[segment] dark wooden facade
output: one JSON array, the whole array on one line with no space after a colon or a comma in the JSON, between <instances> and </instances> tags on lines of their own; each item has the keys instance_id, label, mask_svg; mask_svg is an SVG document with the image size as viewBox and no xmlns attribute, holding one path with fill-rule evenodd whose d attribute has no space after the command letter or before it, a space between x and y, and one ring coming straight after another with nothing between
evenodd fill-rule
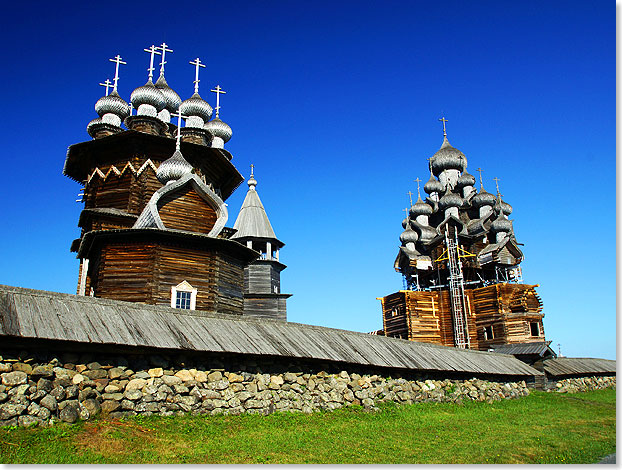
<instances>
[{"instance_id":1,"label":"dark wooden facade","mask_svg":"<svg viewBox=\"0 0 622 470\"><path fill-rule=\"evenodd\" d=\"M64 169L66 175L84 184L84 209L80 217L81 236L71 245L80 260L78 294L156 305L171 305L172 288L185 282L196 289L195 309L230 314L242 314L244 267L258 256L256 252L229 238L231 230L222 230L218 236L208 236L219 217L213 203L209 203L190 183L164 195L157 200L157 212L165 228L135 228L135 224L155 193L164 186L156 176L157 168L172 155L175 149L174 140L163 136L129 130L70 147ZM227 151L183 141L181 147L184 157L193 167L193 172L207 188L223 200L244 180L231 163L231 156Z\"/></svg>"},{"instance_id":2,"label":"dark wooden facade","mask_svg":"<svg viewBox=\"0 0 622 470\"><path fill-rule=\"evenodd\" d=\"M543 322L542 304L535 290L536 285L502 283L474 289L465 289L467 327L471 349L488 350L494 345L541 341L545 341ZM403 290L381 298L383 317L383 331L386 336L397 337L414 341L439 344L449 346L454 346L454 328L448 290L436 291L417 291Z\"/></svg>"}]
</instances>

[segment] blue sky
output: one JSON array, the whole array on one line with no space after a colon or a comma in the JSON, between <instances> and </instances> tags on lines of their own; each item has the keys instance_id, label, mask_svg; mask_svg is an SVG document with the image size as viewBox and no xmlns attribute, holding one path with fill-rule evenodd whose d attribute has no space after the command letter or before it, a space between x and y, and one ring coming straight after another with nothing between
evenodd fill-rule
<instances>
[{"instance_id":1,"label":"blue sky","mask_svg":"<svg viewBox=\"0 0 622 470\"><path fill-rule=\"evenodd\" d=\"M294 294L288 302L288 320L359 331L382 328L379 298L402 288L401 278L393 269L408 191L416 192L415 178L428 179L426 161L442 144L441 114L446 116L449 141L467 155L469 172L482 167L485 187L492 191L497 176L504 199L513 206L514 229L519 242L524 243L523 281L540 285L538 290L544 302L546 336L564 355L616 358L615 21L613 2L388 1L148 2L111 3L85 6L84 2L34 2L25 7L12 3L4 7L2 95L6 112L2 127L4 180L0 188L4 209L0 234L0 283L70 293L75 292L78 264L68 245L80 234L76 224L82 206L74 201L80 187L61 173L68 145L90 139L84 128L96 115L93 106L104 90L97 83L113 77L114 67L107 59L119 53L128 64L120 69L119 92L125 99L147 80L148 57L142 49L165 41L175 51L167 57L166 80L186 100L193 92L194 69L188 62L199 56L208 67L201 70L201 95L215 105L209 89L219 84L227 91L222 100L221 118L233 128L233 137L227 146L239 171L246 177L253 162L260 194L278 237L286 243L280 258L289 267L282 274L282 291ZM244 183L228 201L232 226L247 189Z\"/></svg>"}]
</instances>

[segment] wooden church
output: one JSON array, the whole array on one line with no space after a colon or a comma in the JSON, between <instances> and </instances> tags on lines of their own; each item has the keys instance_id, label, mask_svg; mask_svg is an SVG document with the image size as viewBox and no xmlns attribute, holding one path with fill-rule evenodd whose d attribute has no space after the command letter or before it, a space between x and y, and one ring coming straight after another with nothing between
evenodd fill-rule
<instances>
[{"instance_id":1,"label":"wooden church","mask_svg":"<svg viewBox=\"0 0 622 470\"><path fill-rule=\"evenodd\" d=\"M238 315L254 313L258 308L245 308L245 294L259 295L255 288L263 271L252 276L254 283L243 282L253 262L269 263L272 269L265 273L267 284L275 283L285 265L266 259L251 231L240 226L245 236L233 239L236 229L225 226L228 220L227 199L244 179L231 162L232 156L223 146L232 136L231 128L219 118L221 87L215 87L216 107L212 108L199 94L199 68L205 66L197 59L191 63L195 68L194 94L184 101L167 83L164 72L165 54L173 52L166 44L144 50L150 54L148 82L132 91L129 104L118 94L119 66L125 64L118 55L110 61L115 62L115 77L113 83L106 79L106 95L97 101L95 109L99 116L88 124L87 131L93 140L69 146L63 173L67 176L84 185L82 199L85 206L79 217L80 237L73 241L71 248L80 260L78 294L141 303ZM278 298L278 308L263 309L260 315L285 319L285 295L269 290L267 299ZM161 55L159 78L153 84L154 58ZM273 236L272 247L277 250L284 245Z\"/></svg>"},{"instance_id":2,"label":"wooden church","mask_svg":"<svg viewBox=\"0 0 622 470\"><path fill-rule=\"evenodd\" d=\"M430 177L423 187L428 196L423 201L418 187L418 200L407 211L407 217L402 221L401 245L393 267L404 276L404 289L381 298L383 321L381 334L411 340L479 350L488 350L504 344L545 342L542 303L535 289L537 285L523 284L520 266L523 256L515 236L512 222L508 218L513 208L503 200L497 185L496 195L486 192L480 175L480 191L475 188L476 180L467 170L467 160L464 154L449 144L443 117L444 138L440 148L429 160Z\"/></svg>"}]
</instances>

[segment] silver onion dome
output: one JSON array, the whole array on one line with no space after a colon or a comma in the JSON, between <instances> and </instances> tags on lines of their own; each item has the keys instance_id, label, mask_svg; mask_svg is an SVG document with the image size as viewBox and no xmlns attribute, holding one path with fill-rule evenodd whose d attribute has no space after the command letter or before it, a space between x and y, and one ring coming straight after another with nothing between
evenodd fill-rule
<instances>
[{"instance_id":1,"label":"silver onion dome","mask_svg":"<svg viewBox=\"0 0 622 470\"><path fill-rule=\"evenodd\" d=\"M155 84L155 87L164 95L165 101L165 109L172 113L177 111L182 101L178 94L174 90L170 88L165 79L163 74L161 74Z\"/></svg>"},{"instance_id":2,"label":"silver onion dome","mask_svg":"<svg viewBox=\"0 0 622 470\"><path fill-rule=\"evenodd\" d=\"M428 204L421 200L420 196L415 204L410 208L410 212L411 216L416 217L420 215L431 215L433 212L433 208Z\"/></svg>"},{"instance_id":3,"label":"silver onion dome","mask_svg":"<svg viewBox=\"0 0 622 470\"><path fill-rule=\"evenodd\" d=\"M472 198L472 204L476 207L489 206L493 206L495 203L495 196L487 192L482 188L479 193Z\"/></svg>"},{"instance_id":4,"label":"silver onion dome","mask_svg":"<svg viewBox=\"0 0 622 470\"><path fill-rule=\"evenodd\" d=\"M434 175L438 176L443 170L452 169L458 170L462 172L466 169L467 164L467 160L464 154L459 150L451 146L448 141L446 135L439 150L434 155L431 160L431 164Z\"/></svg>"},{"instance_id":5,"label":"silver onion dome","mask_svg":"<svg viewBox=\"0 0 622 470\"><path fill-rule=\"evenodd\" d=\"M176 150L172 156L161 164L157 170L156 175L159 181L164 184L170 181L179 179L183 176L192 172L193 168L185 159L179 150Z\"/></svg>"},{"instance_id":6,"label":"silver onion dome","mask_svg":"<svg viewBox=\"0 0 622 470\"><path fill-rule=\"evenodd\" d=\"M113 114L117 116L122 120L129 116L129 106L127 102L120 97L116 90L113 90L110 94L99 99L95 105L95 109L99 116L102 117L106 114Z\"/></svg>"},{"instance_id":7,"label":"silver onion dome","mask_svg":"<svg viewBox=\"0 0 622 470\"><path fill-rule=\"evenodd\" d=\"M400 234L400 241L401 241L404 246L408 243L416 243L418 239L418 235L410 226L406 226L408 227Z\"/></svg>"},{"instance_id":8,"label":"silver onion dome","mask_svg":"<svg viewBox=\"0 0 622 470\"><path fill-rule=\"evenodd\" d=\"M462 174L458 179L456 185L457 188L461 189L467 186L474 186L476 182L476 181L474 176L470 174L465 170Z\"/></svg>"},{"instance_id":9,"label":"silver onion dome","mask_svg":"<svg viewBox=\"0 0 622 470\"><path fill-rule=\"evenodd\" d=\"M97 125L102 124L102 119L98 117L89 122L86 129L88 134L92 136L93 137L95 137L94 133L94 129Z\"/></svg>"},{"instance_id":10,"label":"silver onion dome","mask_svg":"<svg viewBox=\"0 0 622 470\"><path fill-rule=\"evenodd\" d=\"M216 116L214 119L206 123L204 127L210 134L221 139L225 142L229 141L232 135L232 131L229 125L222 121Z\"/></svg>"},{"instance_id":11,"label":"silver onion dome","mask_svg":"<svg viewBox=\"0 0 622 470\"><path fill-rule=\"evenodd\" d=\"M511 221L506 218L504 214L500 213L496 219L492 222L491 226L491 230L495 232L510 232L512 229L512 225Z\"/></svg>"},{"instance_id":12,"label":"silver onion dome","mask_svg":"<svg viewBox=\"0 0 622 470\"><path fill-rule=\"evenodd\" d=\"M179 105L179 109L182 114L186 116L196 116L201 118L205 123L211 118L213 110L211 106L204 100L200 96L198 93L194 93L190 98L184 101Z\"/></svg>"},{"instance_id":13,"label":"silver onion dome","mask_svg":"<svg viewBox=\"0 0 622 470\"><path fill-rule=\"evenodd\" d=\"M153 107L157 113L164 109L166 104L166 100L164 95L152 82L150 78L146 84L134 90L131 94L131 102L134 108L138 109L138 114L142 114L140 107L142 105L148 105Z\"/></svg>"},{"instance_id":14,"label":"silver onion dome","mask_svg":"<svg viewBox=\"0 0 622 470\"><path fill-rule=\"evenodd\" d=\"M463 203L463 199L457 194L453 192L449 186L448 187L444 195L440 198L439 202L439 206L442 210L453 207L458 207L458 208L462 207Z\"/></svg>"},{"instance_id":15,"label":"silver onion dome","mask_svg":"<svg viewBox=\"0 0 622 470\"><path fill-rule=\"evenodd\" d=\"M439 193L443 191L443 186L441 182L436 179L431 175L429 180L425 183L424 187L424 191L428 194L433 194L431 193L435 192Z\"/></svg>"},{"instance_id":16,"label":"silver onion dome","mask_svg":"<svg viewBox=\"0 0 622 470\"><path fill-rule=\"evenodd\" d=\"M404 219L403 218L402 224L402 226L405 230L408 225L409 223L409 218L408 217Z\"/></svg>"}]
</instances>

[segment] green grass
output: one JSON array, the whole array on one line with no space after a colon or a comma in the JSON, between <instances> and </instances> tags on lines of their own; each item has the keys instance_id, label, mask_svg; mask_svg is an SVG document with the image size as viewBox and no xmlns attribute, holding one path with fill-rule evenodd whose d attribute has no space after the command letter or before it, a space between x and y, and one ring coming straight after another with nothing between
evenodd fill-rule
<instances>
[{"instance_id":1,"label":"green grass","mask_svg":"<svg viewBox=\"0 0 622 470\"><path fill-rule=\"evenodd\" d=\"M309 415L285 413L277 413L267 416L247 415L233 416L134 417L121 420L98 420L71 425L59 424L49 428L12 429L0 428L0 464L119 463L371 463L379 464L396 463L521 463L593 463L615 451L616 393L614 388L570 395L553 393L533 392L527 397L493 403L385 405L377 412L365 412L359 407Z\"/></svg>"}]
</instances>

